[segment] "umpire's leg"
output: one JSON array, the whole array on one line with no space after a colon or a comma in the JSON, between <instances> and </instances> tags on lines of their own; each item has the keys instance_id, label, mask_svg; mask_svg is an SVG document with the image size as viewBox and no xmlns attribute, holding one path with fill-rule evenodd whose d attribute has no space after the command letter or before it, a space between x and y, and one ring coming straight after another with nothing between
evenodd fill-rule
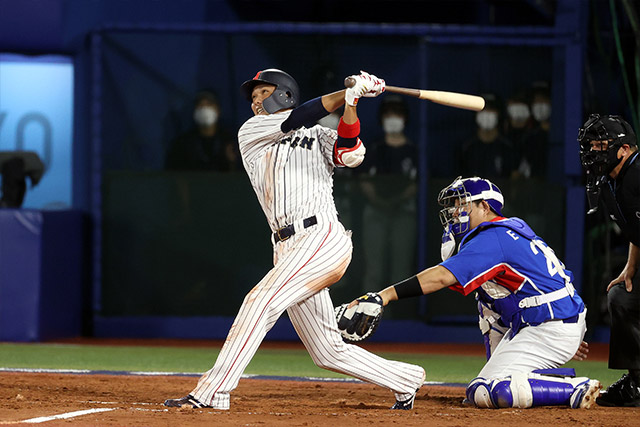
<instances>
[{"instance_id":1,"label":"umpire's leg","mask_svg":"<svg viewBox=\"0 0 640 427\"><path fill-rule=\"evenodd\" d=\"M640 369L640 273L637 273L633 281L633 288L631 292L627 292L624 283L617 284L610 289L607 296L609 312L611 317L611 328L609 358L609 369L623 369L636 370Z\"/></svg>"}]
</instances>

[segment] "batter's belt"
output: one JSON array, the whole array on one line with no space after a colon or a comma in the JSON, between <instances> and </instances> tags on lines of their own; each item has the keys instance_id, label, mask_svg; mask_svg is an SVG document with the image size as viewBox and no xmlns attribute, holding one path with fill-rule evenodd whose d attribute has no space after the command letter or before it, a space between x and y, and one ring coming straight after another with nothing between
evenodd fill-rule
<instances>
[{"instance_id":1,"label":"batter's belt","mask_svg":"<svg viewBox=\"0 0 640 427\"><path fill-rule=\"evenodd\" d=\"M290 224L277 230L273 234L273 238L276 244L277 243L288 239L296 233L296 228L294 224ZM314 225L318 223L316 215L303 219L302 224L303 228L305 229Z\"/></svg>"}]
</instances>

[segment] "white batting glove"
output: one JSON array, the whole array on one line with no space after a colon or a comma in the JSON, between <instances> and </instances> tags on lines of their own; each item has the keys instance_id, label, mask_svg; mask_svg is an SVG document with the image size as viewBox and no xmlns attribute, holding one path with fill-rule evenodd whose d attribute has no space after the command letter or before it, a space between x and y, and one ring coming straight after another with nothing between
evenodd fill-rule
<instances>
[{"instance_id":1,"label":"white batting glove","mask_svg":"<svg viewBox=\"0 0 640 427\"><path fill-rule=\"evenodd\" d=\"M345 103L351 106L356 106L360 97L364 96L366 89L360 82L356 82L356 84L352 87L347 89L345 93ZM356 76L351 76L354 77Z\"/></svg>"},{"instance_id":2,"label":"white batting glove","mask_svg":"<svg viewBox=\"0 0 640 427\"><path fill-rule=\"evenodd\" d=\"M359 76L365 82L365 86L367 90L363 96L366 97L376 97L385 91L386 85L385 80L377 77L362 70Z\"/></svg>"},{"instance_id":3,"label":"white batting glove","mask_svg":"<svg viewBox=\"0 0 640 427\"><path fill-rule=\"evenodd\" d=\"M385 81L362 70L360 75L348 76L355 81L354 86L346 90L345 97L345 102L351 106L356 106L360 97L375 97L385 91Z\"/></svg>"}]
</instances>

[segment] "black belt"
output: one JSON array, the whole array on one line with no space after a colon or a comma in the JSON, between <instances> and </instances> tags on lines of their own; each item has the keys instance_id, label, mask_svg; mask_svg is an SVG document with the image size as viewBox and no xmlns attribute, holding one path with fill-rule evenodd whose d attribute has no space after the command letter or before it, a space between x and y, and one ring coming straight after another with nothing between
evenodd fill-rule
<instances>
[{"instance_id":1,"label":"black belt","mask_svg":"<svg viewBox=\"0 0 640 427\"><path fill-rule=\"evenodd\" d=\"M562 320L564 324L565 323L577 323L578 321L579 315L575 315L575 316L565 319Z\"/></svg>"},{"instance_id":2,"label":"black belt","mask_svg":"<svg viewBox=\"0 0 640 427\"><path fill-rule=\"evenodd\" d=\"M290 224L277 230L273 233L273 238L276 243L286 240L295 234L296 232L294 225ZM303 226L305 229L309 227L317 224L317 219L315 215L303 220Z\"/></svg>"}]
</instances>

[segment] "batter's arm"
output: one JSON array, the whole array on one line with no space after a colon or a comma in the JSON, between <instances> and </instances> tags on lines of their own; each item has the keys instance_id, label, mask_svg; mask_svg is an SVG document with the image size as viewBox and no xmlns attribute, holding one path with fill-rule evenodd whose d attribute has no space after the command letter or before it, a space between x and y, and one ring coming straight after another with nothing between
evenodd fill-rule
<instances>
[{"instance_id":1,"label":"batter's arm","mask_svg":"<svg viewBox=\"0 0 640 427\"><path fill-rule=\"evenodd\" d=\"M336 92L322 96L321 100L324 107L328 113L333 112L345 104L345 90L341 90Z\"/></svg>"},{"instance_id":2,"label":"batter's arm","mask_svg":"<svg viewBox=\"0 0 640 427\"><path fill-rule=\"evenodd\" d=\"M296 129L302 126L309 127L313 126L319 120L335 110L344 104L344 99L345 89L337 92L319 97L313 99L304 103L292 111L290 115L281 125L281 129L284 134L291 130Z\"/></svg>"}]
</instances>

